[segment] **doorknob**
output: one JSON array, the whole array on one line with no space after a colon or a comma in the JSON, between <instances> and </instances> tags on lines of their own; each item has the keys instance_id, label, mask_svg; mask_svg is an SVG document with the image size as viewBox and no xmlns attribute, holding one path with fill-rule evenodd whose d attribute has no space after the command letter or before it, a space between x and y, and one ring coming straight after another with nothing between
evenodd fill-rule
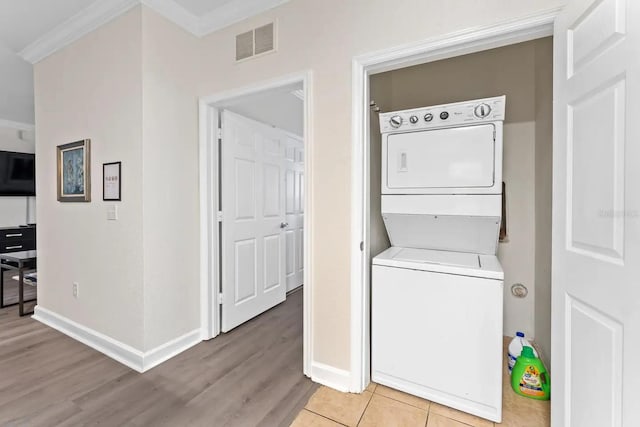
<instances>
[{"instance_id":1,"label":"doorknob","mask_svg":"<svg viewBox=\"0 0 640 427\"><path fill-rule=\"evenodd\" d=\"M283 222L280 224L280 228L283 229L287 227L288 227L289 223L288 225L288 222Z\"/></svg>"}]
</instances>

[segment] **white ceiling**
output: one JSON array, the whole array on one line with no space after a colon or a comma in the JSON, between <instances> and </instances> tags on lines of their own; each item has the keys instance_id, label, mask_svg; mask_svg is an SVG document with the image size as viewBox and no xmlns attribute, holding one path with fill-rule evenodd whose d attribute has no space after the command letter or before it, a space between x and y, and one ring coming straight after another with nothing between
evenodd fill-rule
<instances>
[{"instance_id":1,"label":"white ceiling","mask_svg":"<svg viewBox=\"0 0 640 427\"><path fill-rule=\"evenodd\" d=\"M91 4L94 0L0 0L0 39L6 46L15 52L19 52L40 37L56 27Z\"/></svg>"},{"instance_id":2,"label":"white ceiling","mask_svg":"<svg viewBox=\"0 0 640 427\"><path fill-rule=\"evenodd\" d=\"M34 123L32 63L37 62L140 3L144 4L199 37L284 3L290 0L0 0L0 121L9 121L30 124Z\"/></svg>"},{"instance_id":3,"label":"white ceiling","mask_svg":"<svg viewBox=\"0 0 640 427\"><path fill-rule=\"evenodd\" d=\"M198 16L202 16L224 5L233 1L234 0L174 0L192 14Z\"/></svg>"},{"instance_id":4,"label":"white ceiling","mask_svg":"<svg viewBox=\"0 0 640 427\"><path fill-rule=\"evenodd\" d=\"M282 129L302 137L304 132L304 101L303 86L301 82L252 94L225 101L215 106L221 109L226 109L252 119L277 128Z\"/></svg>"}]
</instances>

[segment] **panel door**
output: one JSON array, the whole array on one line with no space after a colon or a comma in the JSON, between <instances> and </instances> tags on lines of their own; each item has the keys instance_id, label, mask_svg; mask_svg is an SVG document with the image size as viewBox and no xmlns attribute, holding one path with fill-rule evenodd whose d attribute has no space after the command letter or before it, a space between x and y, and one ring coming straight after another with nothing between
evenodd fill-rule
<instances>
[{"instance_id":1,"label":"panel door","mask_svg":"<svg viewBox=\"0 0 640 427\"><path fill-rule=\"evenodd\" d=\"M554 126L552 352L552 421L555 426L578 427L635 426L640 420L640 377L636 373L640 351L640 166L640 2L633 0L571 0L556 21L554 48Z\"/></svg>"},{"instance_id":2,"label":"panel door","mask_svg":"<svg viewBox=\"0 0 640 427\"><path fill-rule=\"evenodd\" d=\"M286 273L287 291L290 291L302 285L304 269L303 262L304 196L304 148L303 139L287 134L286 141L285 163L286 219L287 226L285 231L286 251Z\"/></svg>"},{"instance_id":3,"label":"panel door","mask_svg":"<svg viewBox=\"0 0 640 427\"><path fill-rule=\"evenodd\" d=\"M221 193L223 218L222 223L222 311L221 331L226 332L284 301L286 293L284 228L282 226L285 221L284 174L284 155L285 143L282 132L225 110L222 114Z\"/></svg>"}]
</instances>

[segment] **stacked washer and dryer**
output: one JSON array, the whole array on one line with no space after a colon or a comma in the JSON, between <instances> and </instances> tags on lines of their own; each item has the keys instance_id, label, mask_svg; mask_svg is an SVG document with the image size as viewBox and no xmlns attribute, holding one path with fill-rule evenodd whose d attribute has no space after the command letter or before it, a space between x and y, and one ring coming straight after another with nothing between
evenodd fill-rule
<instances>
[{"instance_id":1,"label":"stacked washer and dryer","mask_svg":"<svg viewBox=\"0 0 640 427\"><path fill-rule=\"evenodd\" d=\"M382 182L381 209L384 222L392 246L372 260L372 381L497 422L502 420L503 271L496 256L502 213L502 173L503 125L506 97L491 98L380 114L382 138Z\"/></svg>"}]
</instances>

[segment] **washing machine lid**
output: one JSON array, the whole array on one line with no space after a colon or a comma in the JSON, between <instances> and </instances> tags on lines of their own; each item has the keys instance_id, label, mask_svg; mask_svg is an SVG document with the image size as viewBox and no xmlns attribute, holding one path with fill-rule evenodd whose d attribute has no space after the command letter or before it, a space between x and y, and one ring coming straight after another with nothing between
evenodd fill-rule
<instances>
[{"instance_id":1,"label":"washing machine lid","mask_svg":"<svg viewBox=\"0 0 640 427\"><path fill-rule=\"evenodd\" d=\"M469 216L453 215L448 216L421 214L411 214L383 213L383 219L392 245L409 248L430 249L445 251L463 252L496 255L500 225L500 217Z\"/></svg>"},{"instance_id":2,"label":"washing machine lid","mask_svg":"<svg viewBox=\"0 0 640 427\"><path fill-rule=\"evenodd\" d=\"M393 246L495 255L497 251L502 209L502 195L381 195L382 216L390 241Z\"/></svg>"},{"instance_id":3,"label":"washing machine lid","mask_svg":"<svg viewBox=\"0 0 640 427\"><path fill-rule=\"evenodd\" d=\"M504 273L499 261L495 255L490 255L421 249L398 247L393 246L373 258L372 265L380 266L450 274L499 280L504 280Z\"/></svg>"}]
</instances>

